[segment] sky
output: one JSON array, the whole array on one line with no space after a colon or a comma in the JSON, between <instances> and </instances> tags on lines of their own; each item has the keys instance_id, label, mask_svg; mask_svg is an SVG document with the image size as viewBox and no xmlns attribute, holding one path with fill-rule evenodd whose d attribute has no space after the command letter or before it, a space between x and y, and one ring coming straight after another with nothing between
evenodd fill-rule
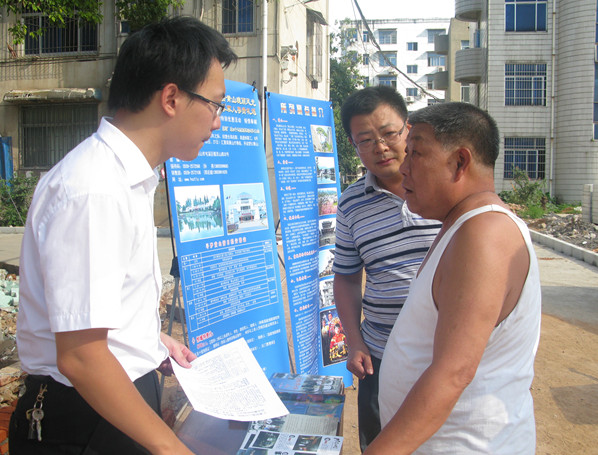
<instances>
[{"instance_id":1,"label":"sky","mask_svg":"<svg viewBox=\"0 0 598 455\"><path fill-rule=\"evenodd\" d=\"M358 3L366 19L375 19L416 18L450 18L454 17L455 0L357 0ZM334 24L336 20L340 20L347 17L354 20L358 17L358 12L354 5L353 0L329 0L330 25Z\"/></svg>"}]
</instances>

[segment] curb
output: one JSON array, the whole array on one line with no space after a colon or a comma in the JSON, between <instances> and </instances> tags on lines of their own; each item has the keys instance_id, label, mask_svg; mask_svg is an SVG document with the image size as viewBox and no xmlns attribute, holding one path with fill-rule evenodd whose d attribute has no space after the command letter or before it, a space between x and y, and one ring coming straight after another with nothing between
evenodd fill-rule
<instances>
[{"instance_id":1,"label":"curb","mask_svg":"<svg viewBox=\"0 0 598 455\"><path fill-rule=\"evenodd\" d=\"M547 247L555 251L579 260L594 266L598 267L598 254L590 250L582 248L553 237L538 232L531 229L530 230L532 241L539 244Z\"/></svg>"},{"instance_id":2,"label":"curb","mask_svg":"<svg viewBox=\"0 0 598 455\"><path fill-rule=\"evenodd\" d=\"M0 234L23 234L24 232L24 227L0 227Z\"/></svg>"}]
</instances>

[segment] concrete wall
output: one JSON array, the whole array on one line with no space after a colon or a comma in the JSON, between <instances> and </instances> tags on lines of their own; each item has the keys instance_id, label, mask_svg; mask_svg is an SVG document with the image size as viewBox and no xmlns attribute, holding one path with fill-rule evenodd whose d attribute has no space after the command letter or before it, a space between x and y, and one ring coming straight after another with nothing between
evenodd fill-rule
<instances>
[{"instance_id":1,"label":"concrete wall","mask_svg":"<svg viewBox=\"0 0 598 455\"><path fill-rule=\"evenodd\" d=\"M596 0L561 0L557 3L558 43L557 66L557 101L555 155L555 194L568 201L580 201L584 184L598 184L598 142L593 140L594 78L594 58L596 34Z\"/></svg>"}]
</instances>

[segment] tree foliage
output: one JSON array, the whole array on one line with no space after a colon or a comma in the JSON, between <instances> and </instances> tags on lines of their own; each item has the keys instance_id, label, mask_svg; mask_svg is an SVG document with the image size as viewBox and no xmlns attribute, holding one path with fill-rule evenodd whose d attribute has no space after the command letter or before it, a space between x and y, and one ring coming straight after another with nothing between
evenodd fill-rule
<instances>
[{"instance_id":1,"label":"tree foliage","mask_svg":"<svg viewBox=\"0 0 598 455\"><path fill-rule=\"evenodd\" d=\"M71 20L80 19L91 24L98 24L103 21L102 8L103 3L99 0L0 0L0 7L5 7L9 15L14 14L18 20L23 13L42 13L47 19L41 27L30 28L25 21L16 20L14 24L9 27L9 32L12 36L14 44L22 44L27 36L34 38L41 36L46 32L48 27L65 27ZM168 8L172 6L178 8L183 6L185 0L136 0L130 1L116 0L116 15L119 19L128 21L132 31L138 30L147 24L159 21L168 14Z\"/></svg>"},{"instance_id":2,"label":"tree foliage","mask_svg":"<svg viewBox=\"0 0 598 455\"><path fill-rule=\"evenodd\" d=\"M22 43L27 36L34 37L39 37L45 32L47 26L55 27L65 27L68 22L73 19L78 18L90 23L95 24L100 23L103 19L101 12L102 3L98 0L0 0L0 7L5 7L9 15L12 13L18 17L24 13L43 13L47 18L47 25L30 30L26 22L17 20L14 25L9 27L9 32L13 38L13 43L18 44Z\"/></svg>"},{"instance_id":3,"label":"tree foliage","mask_svg":"<svg viewBox=\"0 0 598 455\"><path fill-rule=\"evenodd\" d=\"M120 19L127 20L131 28L131 31L135 31L150 23L158 22L168 14L168 7L172 6L176 8L181 8L184 4L184 0L138 0L134 1L120 0L116 0L117 14Z\"/></svg>"},{"instance_id":4,"label":"tree foliage","mask_svg":"<svg viewBox=\"0 0 598 455\"><path fill-rule=\"evenodd\" d=\"M330 33L330 97L333 107L339 168L340 174L348 178L355 176L360 162L342 126L340 112L342 104L347 97L362 86L363 82L358 70L361 57L354 51L348 51L349 46L356 40L356 31L351 29L344 29L339 27L341 31ZM348 24L348 18L340 22Z\"/></svg>"}]
</instances>

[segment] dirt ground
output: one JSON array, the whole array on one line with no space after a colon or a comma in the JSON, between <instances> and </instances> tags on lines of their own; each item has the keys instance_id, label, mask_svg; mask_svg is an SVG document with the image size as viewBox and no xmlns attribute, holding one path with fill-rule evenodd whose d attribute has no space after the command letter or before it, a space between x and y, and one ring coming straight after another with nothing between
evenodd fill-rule
<instances>
[{"instance_id":1,"label":"dirt ground","mask_svg":"<svg viewBox=\"0 0 598 455\"><path fill-rule=\"evenodd\" d=\"M598 331L588 327L584 328L549 315L543 315L542 322L541 338L535 364L535 379L532 386L535 409L537 432L537 455L598 455L598 363L595 358L598 351ZM343 447L343 455L356 455L360 454L357 433L357 388L347 387L345 392L346 398L343 421L343 435L345 439ZM165 417L173 421L186 399L174 379L167 379L163 402L166 413ZM173 335L180 334L180 324L174 323Z\"/></svg>"}]
</instances>

